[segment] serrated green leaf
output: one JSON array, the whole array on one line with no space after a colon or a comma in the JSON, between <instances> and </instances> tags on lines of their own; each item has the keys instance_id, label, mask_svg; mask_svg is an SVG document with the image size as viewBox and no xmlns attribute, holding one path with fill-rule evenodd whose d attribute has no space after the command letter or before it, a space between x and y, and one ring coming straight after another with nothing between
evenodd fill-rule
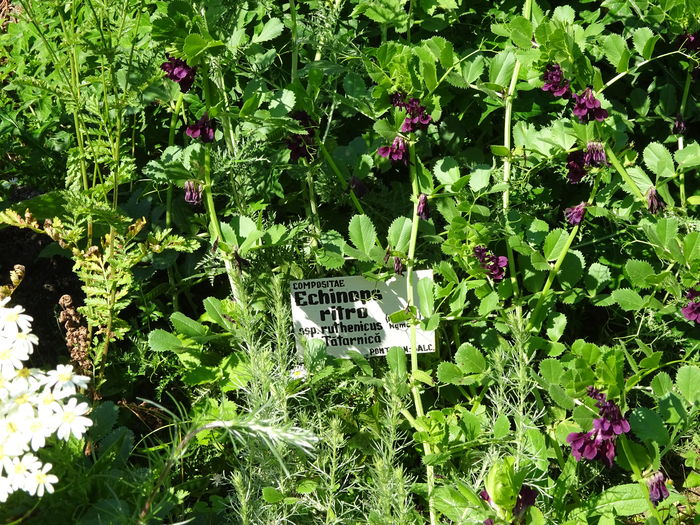
<instances>
[{"instance_id":1,"label":"serrated green leaf","mask_svg":"<svg viewBox=\"0 0 700 525\"><path fill-rule=\"evenodd\" d=\"M644 150L643 155L644 161L647 167L655 174L660 177L673 177L675 173L674 164L671 154L666 147L659 143L650 143Z\"/></svg>"},{"instance_id":2,"label":"serrated green leaf","mask_svg":"<svg viewBox=\"0 0 700 525\"><path fill-rule=\"evenodd\" d=\"M406 252L409 244L412 221L406 217L397 217L392 223L389 228L387 238L391 247L398 252Z\"/></svg>"},{"instance_id":3,"label":"serrated green leaf","mask_svg":"<svg viewBox=\"0 0 700 525\"><path fill-rule=\"evenodd\" d=\"M178 337L162 329L158 329L150 332L148 339L149 346L154 352L174 351L182 347L182 343Z\"/></svg>"},{"instance_id":4,"label":"serrated green leaf","mask_svg":"<svg viewBox=\"0 0 700 525\"><path fill-rule=\"evenodd\" d=\"M270 109L270 115L273 117L283 117L293 110L296 102L296 97L293 91L283 89L275 94L269 105Z\"/></svg>"},{"instance_id":5,"label":"serrated green leaf","mask_svg":"<svg viewBox=\"0 0 700 525\"><path fill-rule=\"evenodd\" d=\"M561 380L564 370L563 366L559 360L550 358L542 360L539 366L540 374L547 383L554 384L558 384Z\"/></svg>"},{"instance_id":6,"label":"serrated green leaf","mask_svg":"<svg viewBox=\"0 0 700 525\"><path fill-rule=\"evenodd\" d=\"M651 410L645 407L637 407L632 412L628 418L632 431L640 440L654 442L662 446L668 443L669 439L668 431L665 427L662 419L657 412Z\"/></svg>"},{"instance_id":7,"label":"serrated green leaf","mask_svg":"<svg viewBox=\"0 0 700 525\"><path fill-rule=\"evenodd\" d=\"M448 362L441 362L437 369L437 377L440 382L450 384L460 384L465 375L460 368L456 365L452 363Z\"/></svg>"},{"instance_id":8,"label":"serrated green leaf","mask_svg":"<svg viewBox=\"0 0 700 525\"><path fill-rule=\"evenodd\" d=\"M485 63L484 59L480 54L473 59L474 60L462 62L460 70L461 72L461 76L466 85L471 84L478 80L484 71Z\"/></svg>"},{"instance_id":9,"label":"serrated green leaf","mask_svg":"<svg viewBox=\"0 0 700 525\"><path fill-rule=\"evenodd\" d=\"M651 387L654 394L658 399L670 393L673 387L673 383L669 375L665 372L658 372L651 382Z\"/></svg>"},{"instance_id":10,"label":"serrated green leaf","mask_svg":"<svg viewBox=\"0 0 700 525\"><path fill-rule=\"evenodd\" d=\"M555 342L559 340L563 334L567 324L567 320L566 316L562 313L555 313L555 315L549 317L545 326L547 335L549 339Z\"/></svg>"},{"instance_id":11,"label":"serrated green leaf","mask_svg":"<svg viewBox=\"0 0 700 525\"><path fill-rule=\"evenodd\" d=\"M252 43L259 43L271 40L279 36L284 29L284 25L280 19L276 18L271 18L265 23L260 32L254 35L251 40Z\"/></svg>"},{"instance_id":12,"label":"serrated green leaf","mask_svg":"<svg viewBox=\"0 0 700 525\"><path fill-rule=\"evenodd\" d=\"M509 26L510 26L510 36L512 43L523 49L532 49L532 44L533 32L532 23L526 18L522 16L516 16L511 19Z\"/></svg>"},{"instance_id":13,"label":"serrated green leaf","mask_svg":"<svg viewBox=\"0 0 700 525\"><path fill-rule=\"evenodd\" d=\"M646 52L650 50L645 48L654 37L653 32L647 27L637 28L633 33L633 44L636 51L645 59L649 59L651 56L646 56Z\"/></svg>"},{"instance_id":14,"label":"serrated green leaf","mask_svg":"<svg viewBox=\"0 0 700 525\"><path fill-rule=\"evenodd\" d=\"M700 368L694 365L685 365L678 370L676 377L676 386L685 399L691 404L700 402Z\"/></svg>"},{"instance_id":15,"label":"serrated green leaf","mask_svg":"<svg viewBox=\"0 0 700 525\"><path fill-rule=\"evenodd\" d=\"M421 314L424 318L428 318L432 316L434 311L434 305L433 280L429 277L425 277L418 281L417 289L419 298L419 307Z\"/></svg>"},{"instance_id":16,"label":"serrated green leaf","mask_svg":"<svg viewBox=\"0 0 700 525\"><path fill-rule=\"evenodd\" d=\"M455 355L455 362L464 373L471 374L478 374L484 372L487 368L485 359L482 353L474 346L468 343L463 343L459 348Z\"/></svg>"},{"instance_id":17,"label":"serrated green leaf","mask_svg":"<svg viewBox=\"0 0 700 525\"><path fill-rule=\"evenodd\" d=\"M476 193L482 190L488 186L490 182L491 169L478 168L471 173L469 177L469 186L472 191Z\"/></svg>"},{"instance_id":18,"label":"serrated green leaf","mask_svg":"<svg viewBox=\"0 0 700 525\"><path fill-rule=\"evenodd\" d=\"M568 240L569 235L568 231L558 228L549 233L545 239L544 246L544 256L549 261L555 260L560 256L566 245Z\"/></svg>"},{"instance_id":19,"label":"serrated green leaf","mask_svg":"<svg viewBox=\"0 0 700 525\"><path fill-rule=\"evenodd\" d=\"M508 436L510 432L510 423L509 418L504 414L500 414L493 426L493 435L495 439L502 439Z\"/></svg>"},{"instance_id":20,"label":"serrated green leaf","mask_svg":"<svg viewBox=\"0 0 700 525\"><path fill-rule=\"evenodd\" d=\"M452 185L461 178L459 167L458 163L451 157L446 157L437 161L434 167L433 172L438 181L445 186L447 191L452 191Z\"/></svg>"},{"instance_id":21,"label":"serrated green leaf","mask_svg":"<svg viewBox=\"0 0 700 525\"><path fill-rule=\"evenodd\" d=\"M200 323L186 316L180 312L174 312L170 317L171 322L176 331L189 337L194 337L206 335L206 327Z\"/></svg>"},{"instance_id":22,"label":"serrated green leaf","mask_svg":"<svg viewBox=\"0 0 700 525\"><path fill-rule=\"evenodd\" d=\"M345 260L343 254L343 249L345 242L340 233L334 230L327 230L320 235L320 246L316 253L316 257L319 264L328 269L337 269L343 267Z\"/></svg>"},{"instance_id":23,"label":"serrated green leaf","mask_svg":"<svg viewBox=\"0 0 700 525\"><path fill-rule=\"evenodd\" d=\"M274 504L284 500L285 497L283 493L273 487L263 487L262 492L263 499L268 503Z\"/></svg>"},{"instance_id":24,"label":"serrated green leaf","mask_svg":"<svg viewBox=\"0 0 700 525\"><path fill-rule=\"evenodd\" d=\"M683 252L686 261L691 262L697 259L700 259L700 232L695 231L688 234L685 238L683 244L684 247Z\"/></svg>"},{"instance_id":25,"label":"serrated green leaf","mask_svg":"<svg viewBox=\"0 0 700 525\"><path fill-rule=\"evenodd\" d=\"M616 33L612 33L605 37L603 48L606 57L616 70L618 73L627 70L630 57L630 53L625 40L622 36Z\"/></svg>"},{"instance_id":26,"label":"serrated green leaf","mask_svg":"<svg viewBox=\"0 0 700 525\"><path fill-rule=\"evenodd\" d=\"M497 292L493 291L483 298L482 298L479 306L478 311L479 316L485 316L494 310L499 306L499 297Z\"/></svg>"},{"instance_id":27,"label":"serrated green leaf","mask_svg":"<svg viewBox=\"0 0 700 525\"><path fill-rule=\"evenodd\" d=\"M370 218L365 215L355 215L351 220L349 226L349 237L355 248L365 255L368 261L370 258L369 254L376 241L376 230Z\"/></svg>"},{"instance_id":28,"label":"serrated green leaf","mask_svg":"<svg viewBox=\"0 0 700 525\"><path fill-rule=\"evenodd\" d=\"M626 262L624 269L625 275L632 285L637 288L646 288L650 286L646 283L646 278L657 274L651 265L651 264L646 261L631 259Z\"/></svg>"},{"instance_id":29,"label":"serrated green leaf","mask_svg":"<svg viewBox=\"0 0 700 525\"><path fill-rule=\"evenodd\" d=\"M695 169L700 166L700 144L694 142L689 144L682 149L676 151L675 156L676 161L680 170L686 170Z\"/></svg>"},{"instance_id":30,"label":"serrated green leaf","mask_svg":"<svg viewBox=\"0 0 700 525\"><path fill-rule=\"evenodd\" d=\"M597 513L602 514L608 512L613 512L618 516L631 516L645 512L649 508L648 497L637 482L629 484L619 485L606 490L598 496L594 496L590 502L591 508Z\"/></svg>"},{"instance_id":31,"label":"serrated green leaf","mask_svg":"<svg viewBox=\"0 0 700 525\"><path fill-rule=\"evenodd\" d=\"M612 296L615 302L625 311L638 311L643 307L644 301L640 295L635 291L626 288L622 288L613 291Z\"/></svg>"}]
</instances>

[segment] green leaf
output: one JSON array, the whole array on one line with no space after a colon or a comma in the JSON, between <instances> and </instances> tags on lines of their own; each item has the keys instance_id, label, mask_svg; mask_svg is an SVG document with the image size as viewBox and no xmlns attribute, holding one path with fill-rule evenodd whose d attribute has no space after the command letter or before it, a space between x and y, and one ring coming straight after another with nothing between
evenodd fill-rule
<instances>
[{"instance_id":1,"label":"green leaf","mask_svg":"<svg viewBox=\"0 0 700 525\"><path fill-rule=\"evenodd\" d=\"M683 245L684 245L683 253L686 261L691 262L697 259L700 259L700 232L695 231L691 232L685 237Z\"/></svg>"},{"instance_id":2,"label":"green leaf","mask_svg":"<svg viewBox=\"0 0 700 525\"><path fill-rule=\"evenodd\" d=\"M478 310L478 315L483 317L487 315L494 310L499 306L499 297L497 291L493 291L483 298L481 300Z\"/></svg>"},{"instance_id":3,"label":"green leaf","mask_svg":"<svg viewBox=\"0 0 700 525\"><path fill-rule=\"evenodd\" d=\"M437 87L438 83L436 68L436 59L427 47L416 47L413 51L419 60L419 71L420 75L423 80L428 91L432 91Z\"/></svg>"},{"instance_id":4,"label":"green leaf","mask_svg":"<svg viewBox=\"0 0 700 525\"><path fill-rule=\"evenodd\" d=\"M469 177L469 186L472 191L476 193L487 187L490 183L491 169L478 168L471 173Z\"/></svg>"},{"instance_id":5,"label":"green leaf","mask_svg":"<svg viewBox=\"0 0 700 525\"><path fill-rule=\"evenodd\" d=\"M386 358L389 369L398 379L404 380L407 376L407 361L406 354L403 348L396 346L392 346L387 352Z\"/></svg>"},{"instance_id":6,"label":"green leaf","mask_svg":"<svg viewBox=\"0 0 700 525\"><path fill-rule=\"evenodd\" d=\"M273 117L283 117L293 110L296 102L296 97L293 91L283 89L275 94L274 98L270 101L270 115Z\"/></svg>"},{"instance_id":7,"label":"green leaf","mask_svg":"<svg viewBox=\"0 0 700 525\"><path fill-rule=\"evenodd\" d=\"M455 362L464 373L471 374L476 374L484 372L487 368L486 361L482 353L474 346L468 343L463 343L459 348L455 355Z\"/></svg>"},{"instance_id":8,"label":"green leaf","mask_svg":"<svg viewBox=\"0 0 700 525\"><path fill-rule=\"evenodd\" d=\"M684 148L675 152L675 157L679 170L685 170L694 169L700 166L700 145L695 142L689 144Z\"/></svg>"},{"instance_id":9,"label":"green leaf","mask_svg":"<svg viewBox=\"0 0 700 525\"><path fill-rule=\"evenodd\" d=\"M633 259L629 259L625 265L624 271L625 275L632 285L637 288L646 288L650 286L646 281L647 277L657 275L651 264L646 261L642 261Z\"/></svg>"},{"instance_id":10,"label":"green leaf","mask_svg":"<svg viewBox=\"0 0 700 525\"><path fill-rule=\"evenodd\" d=\"M522 16L514 16L510 23L510 38L515 45L523 49L531 49L532 47L533 30L531 22L526 18Z\"/></svg>"},{"instance_id":11,"label":"green leaf","mask_svg":"<svg viewBox=\"0 0 700 525\"><path fill-rule=\"evenodd\" d=\"M408 245L410 240L410 236L412 221L406 217L397 217L392 223L389 228L387 238L391 247L396 251L405 253L408 249Z\"/></svg>"},{"instance_id":12,"label":"green leaf","mask_svg":"<svg viewBox=\"0 0 700 525\"><path fill-rule=\"evenodd\" d=\"M638 311L643 307L644 301L638 293L632 290L625 288L621 288L613 291L612 296L615 302L625 311Z\"/></svg>"},{"instance_id":13,"label":"green leaf","mask_svg":"<svg viewBox=\"0 0 700 525\"><path fill-rule=\"evenodd\" d=\"M480 55L469 61L464 61L461 66L461 74L462 78L466 84L470 84L479 79L483 72L485 66L485 62L483 57Z\"/></svg>"},{"instance_id":14,"label":"green leaf","mask_svg":"<svg viewBox=\"0 0 700 525\"><path fill-rule=\"evenodd\" d=\"M317 262L327 269L340 269L344 264L345 260L343 254L343 249L345 242L340 233L334 230L327 230L322 233L320 237L320 246L316 253Z\"/></svg>"},{"instance_id":15,"label":"green leaf","mask_svg":"<svg viewBox=\"0 0 700 525\"><path fill-rule=\"evenodd\" d=\"M296 488L296 492L300 494L305 494L314 492L318 486L318 483L310 479L305 479L298 484Z\"/></svg>"},{"instance_id":16,"label":"green leaf","mask_svg":"<svg viewBox=\"0 0 700 525\"><path fill-rule=\"evenodd\" d=\"M433 173L439 182L444 185L447 191L452 191L452 185L461 177L458 163L451 157L446 157L437 161L433 169Z\"/></svg>"},{"instance_id":17,"label":"green leaf","mask_svg":"<svg viewBox=\"0 0 700 525\"><path fill-rule=\"evenodd\" d=\"M631 428L635 435L642 441L650 441L658 444L662 446L668 443L669 439L668 431L665 427L662 419L657 412L644 407L636 407L628 417Z\"/></svg>"},{"instance_id":18,"label":"green leaf","mask_svg":"<svg viewBox=\"0 0 700 525\"><path fill-rule=\"evenodd\" d=\"M632 180L637 186L641 193L645 195L650 187L655 185L654 184L645 172L638 166L634 166L627 169L627 172Z\"/></svg>"},{"instance_id":19,"label":"green leaf","mask_svg":"<svg viewBox=\"0 0 700 525\"><path fill-rule=\"evenodd\" d=\"M366 255L368 261L370 258L369 254L376 241L376 230L370 218L365 215L355 215L351 220L349 226L349 236L351 241L357 250Z\"/></svg>"},{"instance_id":20,"label":"green leaf","mask_svg":"<svg viewBox=\"0 0 700 525\"><path fill-rule=\"evenodd\" d=\"M605 56L614 67L618 73L622 72L627 70L630 57L631 56L625 40L623 37L615 33L611 33L605 38L603 47Z\"/></svg>"},{"instance_id":21,"label":"green leaf","mask_svg":"<svg viewBox=\"0 0 700 525\"><path fill-rule=\"evenodd\" d=\"M449 362L441 362L437 369L437 377L440 382L450 384L462 384L465 375L457 365Z\"/></svg>"},{"instance_id":22,"label":"green leaf","mask_svg":"<svg viewBox=\"0 0 700 525\"><path fill-rule=\"evenodd\" d=\"M505 414L501 414L496 420L493 426L493 435L495 439L502 439L506 437L510 432L510 423L509 418Z\"/></svg>"},{"instance_id":23,"label":"green leaf","mask_svg":"<svg viewBox=\"0 0 700 525\"><path fill-rule=\"evenodd\" d=\"M492 59L489 68L489 82L502 90L506 89L510 82L516 61L516 55L511 51L505 50L500 52L494 57Z\"/></svg>"},{"instance_id":24,"label":"green leaf","mask_svg":"<svg viewBox=\"0 0 700 525\"><path fill-rule=\"evenodd\" d=\"M284 500L285 497L283 493L273 487L264 487L262 490L262 495L264 500L268 503L274 504Z\"/></svg>"},{"instance_id":25,"label":"green leaf","mask_svg":"<svg viewBox=\"0 0 700 525\"><path fill-rule=\"evenodd\" d=\"M686 365L679 369L676 376L676 386L685 399L691 404L700 402L700 368L693 365Z\"/></svg>"},{"instance_id":26,"label":"green leaf","mask_svg":"<svg viewBox=\"0 0 700 525\"><path fill-rule=\"evenodd\" d=\"M260 32L252 37L251 42L254 43L259 43L268 41L273 39L277 37L281 34L284 29L284 25L280 19L276 18L271 18L265 23Z\"/></svg>"},{"instance_id":27,"label":"green leaf","mask_svg":"<svg viewBox=\"0 0 700 525\"><path fill-rule=\"evenodd\" d=\"M649 508L648 497L637 482L629 484L618 485L607 490L598 496L594 496L590 501L590 505L595 512L601 514L614 511L619 516L631 516L645 512Z\"/></svg>"},{"instance_id":28,"label":"green leaf","mask_svg":"<svg viewBox=\"0 0 700 525\"><path fill-rule=\"evenodd\" d=\"M162 329L158 329L151 332L148 337L149 346L154 352L175 351L183 347L182 343L178 337Z\"/></svg>"},{"instance_id":29,"label":"green leaf","mask_svg":"<svg viewBox=\"0 0 700 525\"><path fill-rule=\"evenodd\" d=\"M683 482L683 487L687 489L688 488L700 487L700 474L696 471L691 471L688 475L684 483Z\"/></svg>"},{"instance_id":30,"label":"green leaf","mask_svg":"<svg viewBox=\"0 0 700 525\"><path fill-rule=\"evenodd\" d=\"M428 318L432 316L434 311L434 305L433 280L429 277L425 277L418 281L417 289L419 298L419 306L421 314L424 318Z\"/></svg>"},{"instance_id":31,"label":"green leaf","mask_svg":"<svg viewBox=\"0 0 700 525\"><path fill-rule=\"evenodd\" d=\"M480 504L478 500L478 496L465 486L461 482L459 490L451 486L442 486L434 490L433 503L436 509L448 519L456 524L466 524L468 519L473 518L475 514L475 508L479 508ZM472 492L470 494L466 491Z\"/></svg>"},{"instance_id":32,"label":"green leaf","mask_svg":"<svg viewBox=\"0 0 700 525\"><path fill-rule=\"evenodd\" d=\"M209 297L204 299L203 303L206 312L212 320L222 328L226 330L231 330L233 327L233 322L228 319L224 309L223 303L219 298Z\"/></svg>"},{"instance_id":33,"label":"green leaf","mask_svg":"<svg viewBox=\"0 0 700 525\"><path fill-rule=\"evenodd\" d=\"M567 324L567 320L566 316L562 313L557 313L554 315L549 317L545 326L547 335L551 340L556 342L560 339L563 334Z\"/></svg>"},{"instance_id":34,"label":"green leaf","mask_svg":"<svg viewBox=\"0 0 700 525\"><path fill-rule=\"evenodd\" d=\"M558 228L549 233L545 239L544 246L544 256L549 261L556 260L564 250L568 240L569 235L568 231Z\"/></svg>"},{"instance_id":35,"label":"green leaf","mask_svg":"<svg viewBox=\"0 0 700 525\"><path fill-rule=\"evenodd\" d=\"M675 173L673 159L670 152L661 143L651 143L644 149L643 156L646 166L655 174L660 177L673 177Z\"/></svg>"},{"instance_id":36,"label":"green leaf","mask_svg":"<svg viewBox=\"0 0 700 525\"><path fill-rule=\"evenodd\" d=\"M183 50L184 54L187 56L188 62L195 62L203 52L208 48L211 41L206 39L199 34L194 33L189 35L184 39Z\"/></svg>"},{"instance_id":37,"label":"green leaf","mask_svg":"<svg viewBox=\"0 0 700 525\"><path fill-rule=\"evenodd\" d=\"M205 326L198 322L186 316L180 312L175 312L170 316L170 320L175 330L184 335L190 337L205 336L207 331Z\"/></svg>"},{"instance_id":38,"label":"green leaf","mask_svg":"<svg viewBox=\"0 0 700 525\"><path fill-rule=\"evenodd\" d=\"M673 388L673 383L669 375L665 372L659 372L653 379L651 382L651 387L654 394L658 398L663 397L671 392Z\"/></svg>"},{"instance_id":39,"label":"green leaf","mask_svg":"<svg viewBox=\"0 0 700 525\"><path fill-rule=\"evenodd\" d=\"M633 42L635 50L646 60L651 58L655 44L659 38L658 36L654 36L653 32L647 27L643 27L633 31Z\"/></svg>"}]
</instances>

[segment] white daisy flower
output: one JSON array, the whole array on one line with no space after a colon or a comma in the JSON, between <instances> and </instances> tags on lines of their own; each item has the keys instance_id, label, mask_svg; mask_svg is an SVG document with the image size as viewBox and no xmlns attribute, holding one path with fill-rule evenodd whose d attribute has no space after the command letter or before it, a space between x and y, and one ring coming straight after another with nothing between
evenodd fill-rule
<instances>
[{"instance_id":1,"label":"white daisy flower","mask_svg":"<svg viewBox=\"0 0 700 525\"><path fill-rule=\"evenodd\" d=\"M35 395L35 405L39 413L39 418L45 419L50 418L60 410L61 406L57 399L49 387L45 387L43 391Z\"/></svg>"},{"instance_id":2,"label":"white daisy flower","mask_svg":"<svg viewBox=\"0 0 700 525\"><path fill-rule=\"evenodd\" d=\"M23 352L15 346L10 338L0 336L0 373L6 377L14 373L15 370L23 368L23 361L29 358L27 353Z\"/></svg>"},{"instance_id":3,"label":"white daisy flower","mask_svg":"<svg viewBox=\"0 0 700 525\"><path fill-rule=\"evenodd\" d=\"M26 426L26 419L17 417L16 413L0 419L0 441L2 446L4 457L14 457L19 455L28 450L28 434Z\"/></svg>"},{"instance_id":4,"label":"white daisy flower","mask_svg":"<svg viewBox=\"0 0 700 525\"><path fill-rule=\"evenodd\" d=\"M23 307L18 305L7 309L5 306L9 301L9 297L0 301L0 333L10 337L14 338L19 331L23 331L27 332L31 331L31 323L33 319L32 317L23 313L25 311Z\"/></svg>"},{"instance_id":5,"label":"white daisy flower","mask_svg":"<svg viewBox=\"0 0 700 525\"><path fill-rule=\"evenodd\" d=\"M10 480L13 490L25 490L26 485L27 475L41 468L41 464L37 457L32 454L25 454L22 458L16 457L11 459L6 459L4 463L5 470Z\"/></svg>"},{"instance_id":6,"label":"white daisy flower","mask_svg":"<svg viewBox=\"0 0 700 525\"><path fill-rule=\"evenodd\" d=\"M14 340L14 347L18 350L24 351L28 355L32 355L34 348L34 346L38 345L38 340L37 336L28 331L22 331L17 333Z\"/></svg>"},{"instance_id":7,"label":"white daisy flower","mask_svg":"<svg viewBox=\"0 0 700 525\"><path fill-rule=\"evenodd\" d=\"M82 403L78 404L76 398L70 398L67 404L61 407L54 417L57 423L57 438L68 441L72 433L76 438L80 439L85 432L87 428L93 424L92 420L83 416L89 411L89 407L87 403Z\"/></svg>"},{"instance_id":8,"label":"white daisy flower","mask_svg":"<svg viewBox=\"0 0 700 525\"><path fill-rule=\"evenodd\" d=\"M36 494L38 497L42 497L45 491L52 494L54 491L53 484L58 482L57 476L47 473L52 469L52 464L46 462L40 470L35 470L28 475L25 484L25 490L32 496Z\"/></svg>"},{"instance_id":9,"label":"white daisy flower","mask_svg":"<svg viewBox=\"0 0 700 525\"><path fill-rule=\"evenodd\" d=\"M12 488L9 478L0 475L0 503L4 503L7 501L9 494L15 491Z\"/></svg>"},{"instance_id":10,"label":"white daisy flower","mask_svg":"<svg viewBox=\"0 0 700 525\"><path fill-rule=\"evenodd\" d=\"M86 388L90 378L85 376L74 374L72 365L58 365L56 369L47 372L46 377L46 386L54 386L54 392L57 397L64 397L76 394L76 387L81 388Z\"/></svg>"},{"instance_id":11,"label":"white daisy flower","mask_svg":"<svg viewBox=\"0 0 700 525\"><path fill-rule=\"evenodd\" d=\"M308 373L304 365L300 365L293 368L290 372L290 378L294 380L304 380L308 375Z\"/></svg>"},{"instance_id":12,"label":"white daisy flower","mask_svg":"<svg viewBox=\"0 0 700 525\"><path fill-rule=\"evenodd\" d=\"M34 417L29 419L27 426L27 430L30 435L30 447L35 452L46 445L46 438L50 436L56 430L54 424L40 417Z\"/></svg>"}]
</instances>

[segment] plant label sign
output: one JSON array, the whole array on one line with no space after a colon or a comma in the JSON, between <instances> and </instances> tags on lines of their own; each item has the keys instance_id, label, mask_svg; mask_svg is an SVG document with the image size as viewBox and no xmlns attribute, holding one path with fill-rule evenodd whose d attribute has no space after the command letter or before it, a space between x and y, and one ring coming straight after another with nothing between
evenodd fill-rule
<instances>
[{"instance_id":1,"label":"plant label sign","mask_svg":"<svg viewBox=\"0 0 700 525\"><path fill-rule=\"evenodd\" d=\"M385 282L369 280L360 276L340 277L291 281L291 306L298 351L302 351L302 338L322 340L327 346L328 353L337 357L347 357L349 351L354 350L366 356L384 356L392 346L403 347L406 352L410 352L409 326L408 322L393 323L388 319L391 314L406 308L406 277L395 276ZM416 328L417 352L432 352L435 348L435 331L426 331ZM418 305L417 287L418 281L423 278L432 278L432 270L414 271L414 305Z\"/></svg>"}]
</instances>

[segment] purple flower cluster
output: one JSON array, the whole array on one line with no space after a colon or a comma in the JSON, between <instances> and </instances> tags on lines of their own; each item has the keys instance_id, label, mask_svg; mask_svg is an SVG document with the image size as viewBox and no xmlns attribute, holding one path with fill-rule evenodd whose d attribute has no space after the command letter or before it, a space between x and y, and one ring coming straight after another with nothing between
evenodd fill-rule
<instances>
[{"instance_id":1,"label":"purple flower cluster","mask_svg":"<svg viewBox=\"0 0 700 525\"><path fill-rule=\"evenodd\" d=\"M687 130L686 122L679 113L674 122L672 130L674 134L684 135Z\"/></svg>"},{"instance_id":2,"label":"purple flower cluster","mask_svg":"<svg viewBox=\"0 0 700 525\"><path fill-rule=\"evenodd\" d=\"M209 118L208 114L204 113L197 123L189 125L186 129L186 134L194 139L198 138L203 142L207 143L214 141L215 121Z\"/></svg>"},{"instance_id":3,"label":"purple flower cluster","mask_svg":"<svg viewBox=\"0 0 700 525\"><path fill-rule=\"evenodd\" d=\"M171 80L179 84L180 89L182 93L186 93L190 90L195 78L196 68L188 66L186 62L180 59L167 55L166 54L167 61L161 64L160 68L166 72L166 77Z\"/></svg>"},{"instance_id":4,"label":"purple flower cluster","mask_svg":"<svg viewBox=\"0 0 700 525\"><path fill-rule=\"evenodd\" d=\"M607 161L604 144L600 142L588 142L584 155L584 166L599 167L607 165Z\"/></svg>"},{"instance_id":5,"label":"purple flower cluster","mask_svg":"<svg viewBox=\"0 0 700 525\"><path fill-rule=\"evenodd\" d=\"M432 119L430 115L426 113L426 108L420 104L420 100L412 97L406 100L406 95L400 92L391 95L390 99L393 106L400 108L405 109L407 113L401 128L401 133L409 133L417 130L426 129Z\"/></svg>"},{"instance_id":6,"label":"purple flower cluster","mask_svg":"<svg viewBox=\"0 0 700 525\"><path fill-rule=\"evenodd\" d=\"M399 275L403 276L405 268L403 263L400 257L396 256L395 256L393 260L394 272L398 275Z\"/></svg>"},{"instance_id":7,"label":"purple flower cluster","mask_svg":"<svg viewBox=\"0 0 700 525\"><path fill-rule=\"evenodd\" d=\"M378 149L378 154L395 162L401 161L406 165L408 162L408 151L406 141L400 136L396 136L393 142L390 146L383 146Z\"/></svg>"},{"instance_id":8,"label":"purple flower cluster","mask_svg":"<svg viewBox=\"0 0 700 525\"><path fill-rule=\"evenodd\" d=\"M196 206L201 205L202 201L203 186L201 184L197 184L191 180L187 180L184 185L185 196L184 198L185 202L189 203Z\"/></svg>"},{"instance_id":9,"label":"purple flower cluster","mask_svg":"<svg viewBox=\"0 0 700 525\"><path fill-rule=\"evenodd\" d=\"M426 194L422 193L418 196L417 213L419 218L426 221L430 219L430 210L428 202L428 198Z\"/></svg>"},{"instance_id":10,"label":"purple flower cluster","mask_svg":"<svg viewBox=\"0 0 700 525\"><path fill-rule=\"evenodd\" d=\"M522 523L527 508L532 506L535 504L537 493L534 489L526 485L523 484L517 497L516 503L512 511L514 519L513 523ZM486 490L482 490L479 496L491 506L494 507L494 505L491 498ZM484 525L493 525L494 521L490 518L483 521Z\"/></svg>"},{"instance_id":11,"label":"purple flower cluster","mask_svg":"<svg viewBox=\"0 0 700 525\"><path fill-rule=\"evenodd\" d=\"M650 213L655 214L664 209L666 205L658 194L656 188L652 185L646 193L647 208Z\"/></svg>"},{"instance_id":12,"label":"purple flower cluster","mask_svg":"<svg viewBox=\"0 0 700 525\"><path fill-rule=\"evenodd\" d=\"M489 276L495 281L501 281L505 276L505 270L508 264L508 258L504 256L496 256L484 246L480 245L474 248L474 255L479 261L482 268L488 272Z\"/></svg>"},{"instance_id":13,"label":"purple flower cluster","mask_svg":"<svg viewBox=\"0 0 700 525\"><path fill-rule=\"evenodd\" d=\"M680 310L685 318L690 321L694 321L700 325L700 299L700 291L696 291L695 289L690 289L686 294L686 298L690 299L690 302L683 308Z\"/></svg>"},{"instance_id":14,"label":"purple flower cluster","mask_svg":"<svg viewBox=\"0 0 700 525\"><path fill-rule=\"evenodd\" d=\"M614 402L606 400L606 395L591 386L588 390L588 395L596 401L596 406L599 410L600 417L593 420L593 430L588 432L570 433L567 438L567 442L571 445L574 458L579 461L583 458L590 460L600 460L609 467L612 466L615 455L615 441L618 435L629 432L631 426L622 416L620 409Z\"/></svg>"},{"instance_id":15,"label":"purple flower cluster","mask_svg":"<svg viewBox=\"0 0 700 525\"><path fill-rule=\"evenodd\" d=\"M600 101L596 99L591 88L586 88L582 94L580 95L574 93L572 96L575 102L573 113L578 117L580 122L589 122L593 120L601 121L608 117L608 112L601 107Z\"/></svg>"},{"instance_id":16,"label":"purple flower cluster","mask_svg":"<svg viewBox=\"0 0 700 525\"><path fill-rule=\"evenodd\" d=\"M665 483L666 479L665 475L661 472L657 472L648 478L647 479L647 484L651 501L655 506L660 502L669 497L669 493Z\"/></svg>"},{"instance_id":17,"label":"purple flower cluster","mask_svg":"<svg viewBox=\"0 0 700 525\"><path fill-rule=\"evenodd\" d=\"M580 204L570 208L566 208L564 213L567 221L572 225L577 225L581 223L585 214L585 211L587 204L586 202L581 202Z\"/></svg>"},{"instance_id":18,"label":"purple flower cluster","mask_svg":"<svg viewBox=\"0 0 700 525\"><path fill-rule=\"evenodd\" d=\"M585 152L578 150L570 153L567 157L567 166L568 172L567 177L570 183L577 184L586 176L587 172L585 168Z\"/></svg>"},{"instance_id":19,"label":"purple flower cluster","mask_svg":"<svg viewBox=\"0 0 700 525\"><path fill-rule=\"evenodd\" d=\"M297 162L300 158L304 158L310 161L315 153L316 149L314 144L315 134L315 123L307 113L303 111L295 111L290 116L299 122L305 129L307 133L303 135L301 134L296 134L289 137L286 142L287 147L290 151L290 161Z\"/></svg>"},{"instance_id":20,"label":"purple flower cluster","mask_svg":"<svg viewBox=\"0 0 700 525\"><path fill-rule=\"evenodd\" d=\"M564 78L564 75L559 64L548 64L542 78L545 82L542 88L543 91L549 91L555 96L567 99L571 97L572 93L571 93L568 80Z\"/></svg>"}]
</instances>

